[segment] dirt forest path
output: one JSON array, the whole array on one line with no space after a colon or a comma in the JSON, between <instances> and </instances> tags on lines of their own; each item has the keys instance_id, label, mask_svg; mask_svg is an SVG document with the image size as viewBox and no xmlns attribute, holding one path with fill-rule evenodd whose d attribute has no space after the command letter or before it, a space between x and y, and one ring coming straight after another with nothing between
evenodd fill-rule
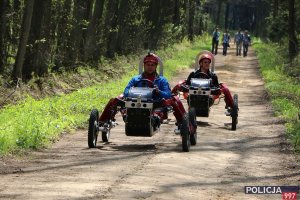
<instances>
[{"instance_id":1,"label":"dirt forest path","mask_svg":"<svg viewBox=\"0 0 300 200\"><path fill-rule=\"evenodd\" d=\"M125 136L124 127L121 118L117 118L119 125L111 131L110 144L99 143L96 149L87 149L87 130L78 130L75 134L66 135L51 148L32 153L20 160L0 159L0 199L28 199L32 200L47 199L69 199L73 200L88 199L196 199L202 200L251 199L281 199L281 194L263 195L252 195L244 193L244 186L298 186L300 179L299 163L296 156L292 154L284 136L284 128L283 121L273 116L272 108L267 100L263 82L259 73L258 62L251 47L248 57L244 58L235 56L235 49L231 46L227 56L222 56L220 48L216 60L216 71L219 77L219 81L226 83L233 94L239 94L239 121L236 132L230 130L231 117L225 116L225 105L222 99L218 105L213 106L209 118L198 118L198 142L196 146L191 146L190 152L181 152L181 137L174 134L175 124L174 117L170 115L171 121L167 124L162 124L160 132L150 138L130 137ZM172 86L181 79L185 79L192 69L181 72L170 81Z\"/></svg>"}]
</instances>

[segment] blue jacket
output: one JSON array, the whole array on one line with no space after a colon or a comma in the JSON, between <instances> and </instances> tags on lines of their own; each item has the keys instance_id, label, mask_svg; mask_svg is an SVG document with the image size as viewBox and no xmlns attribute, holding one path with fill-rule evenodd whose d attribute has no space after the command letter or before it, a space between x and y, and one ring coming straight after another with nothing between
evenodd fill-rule
<instances>
[{"instance_id":1,"label":"blue jacket","mask_svg":"<svg viewBox=\"0 0 300 200\"><path fill-rule=\"evenodd\" d=\"M243 40L243 34L241 32L237 32L235 35L234 41L236 42L234 43L241 44Z\"/></svg>"},{"instance_id":2,"label":"blue jacket","mask_svg":"<svg viewBox=\"0 0 300 200\"><path fill-rule=\"evenodd\" d=\"M230 41L230 34L228 33L224 33L223 36L223 41L221 42L225 43L229 43Z\"/></svg>"},{"instance_id":3,"label":"blue jacket","mask_svg":"<svg viewBox=\"0 0 300 200\"><path fill-rule=\"evenodd\" d=\"M219 31L214 31L212 35L213 36L213 40L218 41L219 41L220 33Z\"/></svg>"},{"instance_id":4,"label":"blue jacket","mask_svg":"<svg viewBox=\"0 0 300 200\"><path fill-rule=\"evenodd\" d=\"M167 99L171 98L171 92L169 84L166 78L165 78L161 76L157 75L153 83L154 83L155 87L156 85L160 91L158 97L153 97L156 99L162 98ZM141 87L141 85L136 85L136 83L142 79L143 79L142 73L141 75L138 75L132 78L126 87L124 91L124 97L127 97L128 95L129 89L134 86L139 87Z\"/></svg>"}]
</instances>

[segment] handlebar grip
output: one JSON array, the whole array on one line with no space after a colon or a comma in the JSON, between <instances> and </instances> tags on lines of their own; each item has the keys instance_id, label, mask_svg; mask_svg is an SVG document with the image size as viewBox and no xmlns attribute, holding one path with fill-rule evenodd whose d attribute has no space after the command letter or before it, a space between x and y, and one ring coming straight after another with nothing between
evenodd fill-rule
<instances>
[{"instance_id":1,"label":"handlebar grip","mask_svg":"<svg viewBox=\"0 0 300 200\"><path fill-rule=\"evenodd\" d=\"M214 95L220 95L221 93L221 92L220 88L211 88L211 94Z\"/></svg>"},{"instance_id":2,"label":"handlebar grip","mask_svg":"<svg viewBox=\"0 0 300 200\"><path fill-rule=\"evenodd\" d=\"M181 85L180 87L183 93L184 92L189 92L189 88L185 85Z\"/></svg>"}]
</instances>

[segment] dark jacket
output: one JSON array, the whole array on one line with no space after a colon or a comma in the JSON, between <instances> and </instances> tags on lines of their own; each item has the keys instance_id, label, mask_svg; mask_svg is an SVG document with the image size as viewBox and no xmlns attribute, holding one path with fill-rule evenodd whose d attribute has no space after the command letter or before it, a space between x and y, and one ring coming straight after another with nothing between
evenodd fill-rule
<instances>
[{"instance_id":1,"label":"dark jacket","mask_svg":"<svg viewBox=\"0 0 300 200\"><path fill-rule=\"evenodd\" d=\"M201 73L200 69L198 70L190 73L190 74L187 79L186 84L189 85L190 85L192 77L193 78L207 78L202 75L201 75L200 71ZM212 83L213 87L219 87L219 85L218 78L216 74L210 71L209 71L207 75L212 79Z\"/></svg>"},{"instance_id":2,"label":"dark jacket","mask_svg":"<svg viewBox=\"0 0 300 200\"><path fill-rule=\"evenodd\" d=\"M251 44L251 39L250 35L246 34L248 35L244 34L243 39L243 45L248 46Z\"/></svg>"}]
</instances>

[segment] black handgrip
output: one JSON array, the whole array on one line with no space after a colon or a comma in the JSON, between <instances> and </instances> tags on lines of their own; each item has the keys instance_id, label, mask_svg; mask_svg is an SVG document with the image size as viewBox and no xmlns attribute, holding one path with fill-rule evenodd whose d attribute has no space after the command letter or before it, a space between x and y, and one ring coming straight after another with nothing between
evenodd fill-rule
<instances>
[{"instance_id":1,"label":"black handgrip","mask_svg":"<svg viewBox=\"0 0 300 200\"><path fill-rule=\"evenodd\" d=\"M125 107L125 101L124 101L120 99L118 99L117 106L124 107Z\"/></svg>"},{"instance_id":2,"label":"black handgrip","mask_svg":"<svg viewBox=\"0 0 300 200\"><path fill-rule=\"evenodd\" d=\"M189 89L187 85L181 85L180 87L182 92L189 92Z\"/></svg>"},{"instance_id":3,"label":"black handgrip","mask_svg":"<svg viewBox=\"0 0 300 200\"><path fill-rule=\"evenodd\" d=\"M211 88L211 94L214 95L220 95L221 93L221 91L219 87L215 87Z\"/></svg>"}]
</instances>

